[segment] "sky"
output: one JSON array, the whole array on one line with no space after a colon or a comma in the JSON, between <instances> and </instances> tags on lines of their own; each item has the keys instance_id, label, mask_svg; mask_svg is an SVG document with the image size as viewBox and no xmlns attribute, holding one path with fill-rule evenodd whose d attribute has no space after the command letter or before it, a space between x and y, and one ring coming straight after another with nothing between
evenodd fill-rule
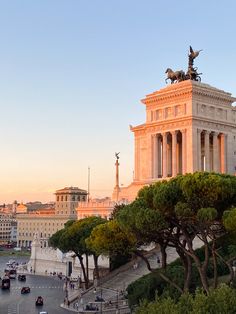
<instances>
[{"instance_id":1,"label":"sky","mask_svg":"<svg viewBox=\"0 0 236 314\"><path fill-rule=\"evenodd\" d=\"M147 95L165 86L165 71L168 67L178 70L187 68L189 44L196 50L204 49L194 63L202 74L202 82L206 83L229 92L236 96L235 76L236 70L236 44L235 1L202 1L116 0L42 0L34 1L18 0L0 1L0 153L0 203L12 203L15 199L24 202L38 200L43 202L54 200L54 191L67 186L76 186L87 190L88 178L88 167L90 167L90 192L93 197L111 196L115 181L115 152L120 152L120 183L125 186L132 182L134 163L134 146L133 135L128 126L145 123L145 106L139 101Z\"/></svg>"}]
</instances>

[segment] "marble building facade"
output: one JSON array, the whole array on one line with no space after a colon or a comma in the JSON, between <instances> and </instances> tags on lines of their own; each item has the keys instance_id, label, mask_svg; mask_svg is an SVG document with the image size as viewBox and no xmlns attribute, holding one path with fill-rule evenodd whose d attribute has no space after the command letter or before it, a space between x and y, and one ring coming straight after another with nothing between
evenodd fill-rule
<instances>
[{"instance_id":1,"label":"marble building facade","mask_svg":"<svg viewBox=\"0 0 236 314\"><path fill-rule=\"evenodd\" d=\"M192 173L196 171L205 171L234 174L236 173L236 107L232 105L236 99L229 93L206 84L189 80L170 85L153 93L146 96L142 101L146 108L146 123L133 127L131 125L131 130L134 134L135 148L135 158L134 180L128 187L120 188L119 199L126 199L131 200L135 198L139 189L143 186L154 182L160 180L176 176L178 174Z\"/></svg>"}]
</instances>

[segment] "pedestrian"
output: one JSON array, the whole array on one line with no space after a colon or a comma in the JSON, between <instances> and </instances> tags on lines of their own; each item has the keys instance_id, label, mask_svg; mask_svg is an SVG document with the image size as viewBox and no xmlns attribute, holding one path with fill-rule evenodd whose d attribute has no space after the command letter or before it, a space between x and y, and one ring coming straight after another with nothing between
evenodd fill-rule
<instances>
[{"instance_id":1,"label":"pedestrian","mask_svg":"<svg viewBox=\"0 0 236 314\"><path fill-rule=\"evenodd\" d=\"M160 259L158 255L157 257L157 264L159 268L160 266Z\"/></svg>"}]
</instances>

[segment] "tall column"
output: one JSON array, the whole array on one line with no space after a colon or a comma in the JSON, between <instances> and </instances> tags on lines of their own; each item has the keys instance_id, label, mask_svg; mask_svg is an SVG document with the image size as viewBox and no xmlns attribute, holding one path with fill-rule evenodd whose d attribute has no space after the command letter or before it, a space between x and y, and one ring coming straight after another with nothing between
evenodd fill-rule
<instances>
[{"instance_id":1,"label":"tall column","mask_svg":"<svg viewBox=\"0 0 236 314\"><path fill-rule=\"evenodd\" d=\"M139 161L140 155L139 148L140 150L139 143L139 139L136 135L135 137L135 180L139 180Z\"/></svg>"},{"instance_id":2,"label":"tall column","mask_svg":"<svg viewBox=\"0 0 236 314\"><path fill-rule=\"evenodd\" d=\"M201 129L197 129L197 155L198 169L196 170L201 171L202 171L201 156L201 134L202 130Z\"/></svg>"},{"instance_id":3,"label":"tall column","mask_svg":"<svg viewBox=\"0 0 236 314\"><path fill-rule=\"evenodd\" d=\"M184 130L181 130L182 136L182 174L185 174L186 172L186 152L187 154L186 145L186 129L182 129Z\"/></svg>"},{"instance_id":4,"label":"tall column","mask_svg":"<svg viewBox=\"0 0 236 314\"><path fill-rule=\"evenodd\" d=\"M172 136L172 177L175 177L177 174L177 162L176 157L177 159L176 148L177 144L176 131L172 131L174 132L171 132Z\"/></svg>"},{"instance_id":5,"label":"tall column","mask_svg":"<svg viewBox=\"0 0 236 314\"><path fill-rule=\"evenodd\" d=\"M155 135L152 135L153 151L153 176L152 176L154 179L157 178L158 161L158 141L157 143L158 139L157 134L153 134Z\"/></svg>"},{"instance_id":6,"label":"tall column","mask_svg":"<svg viewBox=\"0 0 236 314\"><path fill-rule=\"evenodd\" d=\"M221 173L226 173L227 171L227 166L226 162L227 156L226 148L227 140L227 135L225 134L221 134L220 143L220 151L221 167Z\"/></svg>"},{"instance_id":7,"label":"tall column","mask_svg":"<svg viewBox=\"0 0 236 314\"><path fill-rule=\"evenodd\" d=\"M213 134L213 171L215 172L219 172L219 144L218 135L215 131Z\"/></svg>"},{"instance_id":8,"label":"tall column","mask_svg":"<svg viewBox=\"0 0 236 314\"><path fill-rule=\"evenodd\" d=\"M162 133L162 139L163 137L162 146L162 177L165 178L167 177L167 133Z\"/></svg>"},{"instance_id":9,"label":"tall column","mask_svg":"<svg viewBox=\"0 0 236 314\"><path fill-rule=\"evenodd\" d=\"M205 157L205 167L204 171L209 171L210 169L210 158L209 143L209 131L204 131L204 141Z\"/></svg>"}]
</instances>

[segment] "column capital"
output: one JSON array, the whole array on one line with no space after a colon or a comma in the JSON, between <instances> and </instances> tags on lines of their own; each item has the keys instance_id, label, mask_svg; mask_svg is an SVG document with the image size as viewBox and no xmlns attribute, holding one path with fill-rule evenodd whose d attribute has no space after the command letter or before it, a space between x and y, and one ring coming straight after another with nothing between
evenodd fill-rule
<instances>
[{"instance_id":1,"label":"column capital","mask_svg":"<svg viewBox=\"0 0 236 314\"><path fill-rule=\"evenodd\" d=\"M212 133L213 137L217 137L220 133L221 132L215 131L210 132Z\"/></svg>"},{"instance_id":2,"label":"column capital","mask_svg":"<svg viewBox=\"0 0 236 314\"><path fill-rule=\"evenodd\" d=\"M197 129L197 133L202 133L203 130L198 128Z\"/></svg>"}]
</instances>

